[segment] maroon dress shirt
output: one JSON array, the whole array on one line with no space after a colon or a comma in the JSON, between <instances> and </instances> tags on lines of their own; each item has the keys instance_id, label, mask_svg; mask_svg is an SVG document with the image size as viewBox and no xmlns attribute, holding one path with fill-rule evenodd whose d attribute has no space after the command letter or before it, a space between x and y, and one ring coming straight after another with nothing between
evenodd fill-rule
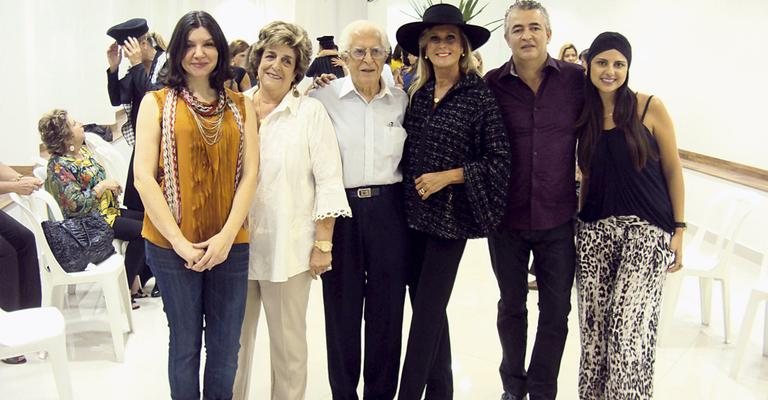
<instances>
[{"instance_id":1,"label":"maroon dress shirt","mask_svg":"<svg viewBox=\"0 0 768 400\"><path fill-rule=\"evenodd\" d=\"M506 130L510 140L512 169L506 212L502 225L509 229L528 230L541 230L554 228L566 222L575 215L577 207L575 184L575 155L577 135L576 122L583 107L584 69L578 65L556 60L548 56L543 72L543 80L536 94L515 74L512 59L498 68L487 72L485 78L499 105Z\"/></svg>"}]
</instances>

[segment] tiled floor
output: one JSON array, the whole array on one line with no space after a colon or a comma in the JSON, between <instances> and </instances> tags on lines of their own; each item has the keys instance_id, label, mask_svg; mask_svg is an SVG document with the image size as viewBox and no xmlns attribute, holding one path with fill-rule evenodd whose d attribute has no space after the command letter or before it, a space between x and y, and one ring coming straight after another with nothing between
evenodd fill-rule
<instances>
[{"instance_id":1,"label":"tiled floor","mask_svg":"<svg viewBox=\"0 0 768 400\"><path fill-rule=\"evenodd\" d=\"M160 299L141 299L141 309L134 312L135 332L128 337L125 363L112 362L112 345L104 317L104 303L97 288L82 286L69 300L72 307L66 310L68 352L75 396L78 400L101 399L149 400L170 398L166 377L167 329ZM723 343L722 314L719 305L719 290L714 289L712 323L709 327L700 326L698 293L696 280L687 279L682 288L681 301L669 330L657 353L655 399L768 399L768 358L762 357L762 311L758 315L739 378L734 380L728 376L735 345ZM500 358L500 349L495 326L495 313L498 290L490 267L485 240L470 241L461 266L449 308L454 359L455 399L499 399L500 383L497 371ZM0 364L0 399L55 399L56 393L49 364L29 354L30 363L16 366ZM312 287L308 319L310 356L307 400L331 399L325 369L325 355L321 287L318 281ZM559 378L559 399L578 399L576 391L579 355L578 324L574 291L574 310L571 314L569 336ZM741 262L733 268L732 302L734 337L740 327L751 281L757 276L758 266ZM262 320L256 348L261 355L255 357L253 399L268 399L269 388L268 351L266 330ZM529 295L530 339L535 332L537 294ZM407 310L404 331L406 336L409 322Z\"/></svg>"}]
</instances>

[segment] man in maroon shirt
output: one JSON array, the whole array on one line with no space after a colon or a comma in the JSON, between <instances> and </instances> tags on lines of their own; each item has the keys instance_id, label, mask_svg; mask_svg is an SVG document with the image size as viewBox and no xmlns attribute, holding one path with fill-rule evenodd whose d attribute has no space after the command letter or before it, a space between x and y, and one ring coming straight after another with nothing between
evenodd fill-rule
<instances>
[{"instance_id":1,"label":"man in maroon shirt","mask_svg":"<svg viewBox=\"0 0 768 400\"><path fill-rule=\"evenodd\" d=\"M490 256L500 290L497 325L503 352L500 372L504 390L501 400L524 399L527 392L531 399L555 399L557 391L557 378L568 329L567 324L575 265L575 255L573 219L577 206L574 183L575 169L576 123L583 105L584 72L580 66L559 61L550 57L546 48L551 36L548 14L542 5L534 1L517 1L508 9L505 21L505 38L513 53L510 61L485 75L487 82L498 101L511 144L512 170L506 215L497 232L489 236ZM526 302L528 265L531 252L536 264L536 274L539 290L539 318L535 342L529 367L525 367L527 320Z\"/></svg>"}]
</instances>

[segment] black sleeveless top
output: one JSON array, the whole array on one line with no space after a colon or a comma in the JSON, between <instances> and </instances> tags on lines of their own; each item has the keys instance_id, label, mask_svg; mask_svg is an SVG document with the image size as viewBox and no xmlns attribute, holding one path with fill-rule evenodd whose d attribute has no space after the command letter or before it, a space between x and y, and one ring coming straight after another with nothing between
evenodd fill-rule
<instances>
[{"instance_id":1,"label":"black sleeveless top","mask_svg":"<svg viewBox=\"0 0 768 400\"><path fill-rule=\"evenodd\" d=\"M624 132L619 127L603 131L598 140L592 158L586 198L578 217L583 221L592 222L612 216L625 216L634 215L670 233L674 231L674 217L666 180L658 157L648 157L644 168L639 171L636 169L629 152ZM647 128L643 127L653 154L659 154L658 142ZM650 102L650 97L641 118L643 121Z\"/></svg>"}]
</instances>

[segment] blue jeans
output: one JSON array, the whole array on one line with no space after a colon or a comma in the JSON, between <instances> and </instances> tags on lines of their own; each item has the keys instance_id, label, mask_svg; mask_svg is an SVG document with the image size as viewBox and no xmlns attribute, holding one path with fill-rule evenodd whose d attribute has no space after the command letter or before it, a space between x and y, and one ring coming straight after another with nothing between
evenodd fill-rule
<instances>
[{"instance_id":1,"label":"blue jeans","mask_svg":"<svg viewBox=\"0 0 768 400\"><path fill-rule=\"evenodd\" d=\"M248 275L248 244L234 244L227 259L212 269L201 273L186 269L183 260L172 250L159 247L147 242L146 247L147 261L163 291L163 301L170 331L168 363L169 382L172 400L200 400L199 379L200 358L203 330L205 333L206 359L203 395L204 399L231 399L238 358L240 332L244 316Z\"/></svg>"}]
</instances>

